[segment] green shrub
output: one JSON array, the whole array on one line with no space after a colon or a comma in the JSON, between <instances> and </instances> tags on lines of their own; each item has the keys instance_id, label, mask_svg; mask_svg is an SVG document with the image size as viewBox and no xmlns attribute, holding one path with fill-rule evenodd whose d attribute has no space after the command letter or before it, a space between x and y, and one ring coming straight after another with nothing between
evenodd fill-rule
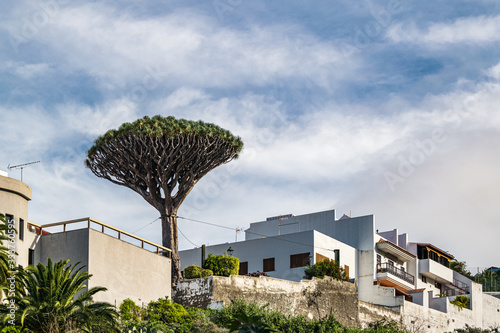
<instances>
[{"instance_id":1,"label":"green shrub","mask_svg":"<svg viewBox=\"0 0 500 333\"><path fill-rule=\"evenodd\" d=\"M456 305L459 309L460 311L465 308L466 308L470 300L467 296L459 295L461 296L458 296L452 301L449 303Z\"/></svg>"},{"instance_id":2,"label":"green shrub","mask_svg":"<svg viewBox=\"0 0 500 333\"><path fill-rule=\"evenodd\" d=\"M136 305L134 301L128 298L127 297L122 303L119 308L119 312L121 320L127 322L127 323L134 322L138 322L141 320L142 316L141 308L137 305Z\"/></svg>"},{"instance_id":3,"label":"green shrub","mask_svg":"<svg viewBox=\"0 0 500 333\"><path fill-rule=\"evenodd\" d=\"M203 269L200 267L196 265L190 265L192 266L187 266L184 270L184 276L186 279L190 279L204 277L212 276L213 274L212 270L208 269Z\"/></svg>"},{"instance_id":4,"label":"green shrub","mask_svg":"<svg viewBox=\"0 0 500 333\"><path fill-rule=\"evenodd\" d=\"M171 300L167 298L161 298L156 301L152 301L149 303L147 308L148 318L151 321L159 321L165 323L177 323L182 324L190 321L190 317L187 311L181 305L176 303L172 303Z\"/></svg>"},{"instance_id":5,"label":"green shrub","mask_svg":"<svg viewBox=\"0 0 500 333\"><path fill-rule=\"evenodd\" d=\"M213 275L219 276L223 276L238 275L239 271L239 259L235 257L226 254L220 255L214 255L210 253L205 261L205 269L210 269L213 273Z\"/></svg>"},{"instance_id":6,"label":"green shrub","mask_svg":"<svg viewBox=\"0 0 500 333\"><path fill-rule=\"evenodd\" d=\"M337 280L348 281L349 278L343 268L339 267L339 265L333 260L325 260L312 265L307 265L304 271L305 274L304 278L311 279L314 277L321 278L325 276L330 276Z\"/></svg>"}]
</instances>

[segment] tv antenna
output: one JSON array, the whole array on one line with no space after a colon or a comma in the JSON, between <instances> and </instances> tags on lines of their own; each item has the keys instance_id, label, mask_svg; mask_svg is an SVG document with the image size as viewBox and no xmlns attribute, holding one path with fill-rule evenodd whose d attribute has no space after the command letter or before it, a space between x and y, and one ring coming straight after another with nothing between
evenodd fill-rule
<instances>
[{"instance_id":1,"label":"tv antenna","mask_svg":"<svg viewBox=\"0 0 500 333\"><path fill-rule=\"evenodd\" d=\"M39 161L33 161L35 162L31 162L23 164L12 166L8 165L8 168L9 170L14 169L21 169L21 182L23 179L23 169L32 164L39 163L41 162Z\"/></svg>"}]
</instances>

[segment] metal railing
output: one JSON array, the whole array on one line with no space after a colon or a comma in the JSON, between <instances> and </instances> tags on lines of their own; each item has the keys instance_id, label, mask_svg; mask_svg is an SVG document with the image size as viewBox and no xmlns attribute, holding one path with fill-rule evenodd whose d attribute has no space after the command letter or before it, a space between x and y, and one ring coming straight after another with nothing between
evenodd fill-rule
<instances>
[{"instance_id":1,"label":"metal railing","mask_svg":"<svg viewBox=\"0 0 500 333\"><path fill-rule=\"evenodd\" d=\"M387 263L381 263L377 269L377 273L389 273L409 283L414 284L414 276L408 273L401 269Z\"/></svg>"},{"instance_id":2,"label":"metal railing","mask_svg":"<svg viewBox=\"0 0 500 333\"><path fill-rule=\"evenodd\" d=\"M87 222L86 228L98 231L105 233L105 230L108 229L117 232L116 239L123 240L122 235L124 235L141 242L141 248L145 249L144 245L146 244L151 246L156 249L155 253L160 254L167 253L169 258L171 258L171 249L168 248L149 241L122 230L89 217L84 218L54 223L42 225L39 225L32 222L27 223L35 227L36 227L36 233L44 237L44 229L59 226L63 226L63 232L67 232L67 225L76 223ZM91 227L92 223L96 224L100 226L99 230ZM139 246L128 241L124 240L125 241L130 244L137 246ZM106 233L106 235L113 236Z\"/></svg>"}]
</instances>

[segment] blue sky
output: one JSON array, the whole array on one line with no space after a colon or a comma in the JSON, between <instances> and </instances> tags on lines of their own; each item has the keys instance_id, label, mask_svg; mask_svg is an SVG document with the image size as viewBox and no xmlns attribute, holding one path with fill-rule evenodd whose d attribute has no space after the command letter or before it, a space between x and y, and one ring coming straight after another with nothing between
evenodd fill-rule
<instances>
[{"instance_id":1,"label":"blue sky","mask_svg":"<svg viewBox=\"0 0 500 333\"><path fill-rule=\"evenodd\" d=\"M239 159L213 171L193 189L178 215L238 228L274 215L337 209L338 216L375 214L379 230L397 229L408 233L411 241L432 242L473 266L499 265L499 165L500 116L497 107L500 97L500 6L497 1L358 1L253 1L243 0L185 1L81 1L74 3L66 0L24 1L7 0L0 4L0 115L3 136L0 140L0 168L36 160L43 161L24 170L24 180L34 189L29 219L40 224L90 216L134 233L152 240L160 243L160 224L147 225L159 215L138 194L97 178L83 167L85 152L97 136L127 121L158 114L213 122L242 137L246 148ZM196 245L234 241L235 232L181 220L179 228ZM180 235L180 249L193 246ZM19 178L19 171L11 170L10 176Z\"/></svg>"}]
</instances>

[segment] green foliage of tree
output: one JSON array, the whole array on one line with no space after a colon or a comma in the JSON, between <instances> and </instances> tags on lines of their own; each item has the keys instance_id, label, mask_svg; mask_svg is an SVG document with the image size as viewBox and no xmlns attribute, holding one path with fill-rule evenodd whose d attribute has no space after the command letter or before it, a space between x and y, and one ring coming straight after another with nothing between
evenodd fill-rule
<instances>
[{"instance_id":1,"label":"green foliage of tree","mask_svg":"<svg viewBox=\"0 0 500 333\"><path fill-rule=\"evenodd\" d=\"M467 296L461 295L460 296L456 296L454 300L449 303L456 305L459 309L460 311L465 308L466 308L470 300Z\"/></svg>"},{"instance_id":2,"label":"green foliage of tree","mask_svg":"<svg viewBox=\"0 0 500 333\"><path fill-rule=\"evenodd\" d=\"M465 261L459 261L455 259L454 258L451 262L450 260L450 269L451 269L466 277L470 279L473 279L473 277L471 273L467 270L467 266Z\"/></svg>"},{"instance_id":3,"label":"green foliage of tree","mask_svg":"<svg viewBox=\"0 0 500 333\"><path fill-rule=\"evenodd\" d=\"M9 288L7 279L9 276L9 272L15 267L11 267L16 264L9 261L9 252L8 245L10 241L8 234L17 232L13 228L9 228L9 225L6 220L4 215L0 213L0 287L2 294L0 294L0 299L3 293L3 296L7 296L6 292Z\"/></svg>"},{"instance_id":4,"label":"green foliage of tree","mask_svg":"<svg viewBox=\"0 0 500 333\"><path fill-rule=\"evenodd\" d=\"M340 267L334 260L325 260L312 265L307 265L304 271L305 275L304 278L308 279L312 279L313 277L322 278L325 276L330 276L337 280L348 281L349 279L344 269Z\"/></svg>"},{"instance_id":5,"label":"green foliage of tree","mask_svg":"<svg viewBox=\"0 0 500 333\"><path fill-rule=\"evenodd\" d=\"M496 271L492 268L488 269L484 269L481 273L476 275L473 279L476 282L482 284L483 287L483 291L488 291L486 292L495 291L500 291L500 270L496 270Z\"/></svg>"},{"instance_id":6,"label":"green foliage of tree","mask_svg":"<svg viewBox=\"0 0 500 333\"><path fill-rule=\"evenodd\" d=\"M206 277L214 275L213 274L212 270L208 269L204 269L197 265L190 265L192 266L187 266L184 270L184 277L187 279L199 278Z\"/></svg>"},{"instance_id":7,"label":"green foliage of tree","mask_svg":"<svg viewBox=\"0 0 500 333\"><path fill-rule=\"evenodd\" d=\"M119 313L122 320L128 323L139 323L142 317L142 309L132 300L128 298L122 302L122 303L119 308Z\"/></svg>"},{"instance_id":8,"label":"green foliage of tree","mask_svg":"<svg viewBox=\"0 0 500 333\"><path fill-rule=\"evenodd\" d=\"M162 245L172 250L172 281L175 285L180 279L180 261L178 251L177 212L180 206L197 182L209 172L220 165L227 163L236 158L244 146L242 140L216 125L199 121L191 121L169 117L156 116L151 118L145 117L130 123L124 123L117 129L110 130L96 139L94 145L88 150L85 164L96 176L109 180L115 184L127 187L138 193L159 212L162 222Z\"/></svg>"},{"instance_id":9,"label":"green foliage of tree","mask_svg":"<svg viewBox=\"0 0 500 333\"><path fill-rule=\"evenodd\" d=\"M148 319L154 321L159 321L165 323L178 323L182 324L190 320L189 314L180 304L174 303L167 297L165 298L161 298L156 301L149 302L147 309L148 315Z\"/></svg>"},{"instance_id":10,"label":"green foliage of tree","mask_svg":"<svg viewBox=\"0 0 500 333\"><path fill-rule=\"evenodd\" d=\"M204 268L212 271L214 276L223 276L238 275L239 271L239 259L235 257L226 254L220 255L215 255L210 253L206 259L204 264Z\"/></svg>"},{"instance_id":11,"label":"green foliage of tree","mask_svg":"<svg viewBox=\"0 0 500 333\"><path fill-rule=\"evenodd\" d=\"M81 267L67 265L69 260L54 263L49 259L46 267L40 263L36 266L30 266L26 268L19 267L16 276L23 286L13 298L17 307L15 314L16 323L34 332L64 332L79 329L97 332L120 332L117 321L118 315L111 304L103 302L93 302L93 296L99 292L107 290L103 287L95 287L76 295L85 288L85 282L92 276ZM9 319L9 310L4 304L0 310L5 325Z\"/></svg>"}]
</instances>

